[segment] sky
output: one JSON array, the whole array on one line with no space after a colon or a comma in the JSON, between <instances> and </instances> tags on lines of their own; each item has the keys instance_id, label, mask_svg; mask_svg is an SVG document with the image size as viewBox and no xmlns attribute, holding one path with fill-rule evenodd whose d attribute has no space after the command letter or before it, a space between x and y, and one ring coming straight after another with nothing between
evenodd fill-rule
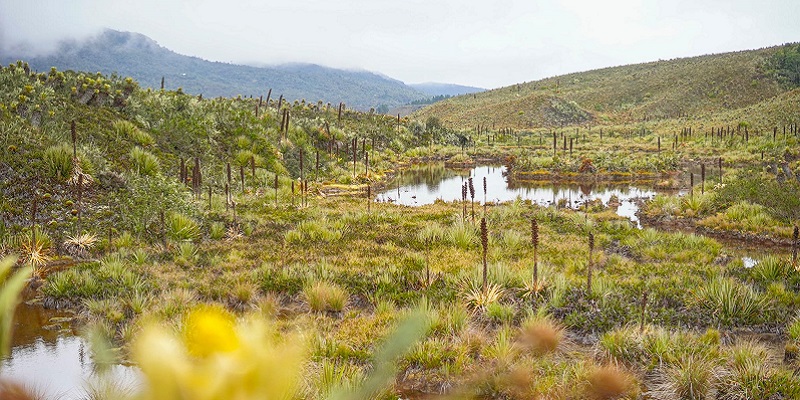
<instances>
[{"instance_id":1,"label":"sky","mask_svg":"<svg viewBox=\"0 0 800 400\"><path fill-rule=\"evenodd\" d=\"M215 61L257 65L301 62L340 68L374 71L408 83L439 82L494 88L577 71L665 59L758 48L800 41L800 0L526 0L261 0L0 0L0 51L24 47L38 54L54 51L59 40L87 38L106 28L145 34L172 51Z\"/></svg>"}]
</instances>

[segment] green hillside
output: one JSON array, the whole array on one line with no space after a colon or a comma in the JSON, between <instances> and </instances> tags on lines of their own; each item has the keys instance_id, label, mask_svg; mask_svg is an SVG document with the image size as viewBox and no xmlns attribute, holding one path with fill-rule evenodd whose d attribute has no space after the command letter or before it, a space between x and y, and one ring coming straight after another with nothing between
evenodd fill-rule
<instances>
[{"instance_id":1,"label":"green hillside","mask_svg":"<svg viewBox=\"0 0 800 400\"><path fill-rule=\"evenodd\" d=\"M255 96L266 95L270 88L275 99L281 95L290 100L322 101L336 104L343 102L352 108L366 110L384 104L389 106L402 105L428 96L399 81L370 72L341 70L308 64L290 64L266 67L255 67L207 61L199 58L181 55L158 45L155 41L141 34L106 30L96 37L82 42L63 42L57 51L44 56L29 57L24 54L5 54L0 56L0 62L7 64L20 59L27 61L34 70L47 71L54 66L60 70L91 71L133 77L145 87L159 88L163 76L167 88L174 90L180 87L187 93L209 97Z\"/></svg>"},{"instance_id":2,"label":"green hillside","mask_svg":"<svg viewBox=\"0 0 800 400\"><path fill-rule=\"evenodd\" d=\"M228 182L231 190L252 192L274 188L275 175L279 178L280 195L289 199L300 177L330 184L348 184L366 181L363 153L365 147L381 151L369 163L373 178L391 164L383 156L402 151L415 140L407 128L408 121L345 109L314 103L278 101L275 97L267 104L256 99L230 98L207 99L177 91L154 91L142 88L131 78L52 70L48 73L33 73L27 64L18 62L0 70L0 192L0 238L19 233L31 218L48 223L41 228L53 235L79 229L78 214L97 231L128 231L141 238L158 238L153 226L161 212L196 215L200 212L191 195L192 188L206 196L209 189L220 199ZM351 142L359 138L358 176L353 175ZM77 181L83 175L85 187L82 209L76 205ZM195 188L195 160L199 161L200 185ZM282 124L287 113L290 122Z\"/></svg>"},{"instance_id":3,"label":"green hillside","mask_svg":"<svg viewBox=\"0 0 800 400\"><path fill-rule=\"evenodd\" d=\"M704 117L714 113L745 108L770 100L791 89L796 76L797 44L780 47L679 59L608 68L565 75L454 98L430 106L416 113L421 118L435 116L453 128L473 128L479 125L498 128L556 127L579 124L583 125L616 124L647 120L683 117Z\"/></svg>"}]
</instances>

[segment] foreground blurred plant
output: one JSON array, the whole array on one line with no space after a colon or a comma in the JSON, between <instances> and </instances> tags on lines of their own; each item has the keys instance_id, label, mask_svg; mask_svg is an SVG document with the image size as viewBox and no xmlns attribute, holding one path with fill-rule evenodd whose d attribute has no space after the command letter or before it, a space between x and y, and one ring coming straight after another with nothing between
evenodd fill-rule
<instances>
[{"instance_id":1,"label":"foreground blurred plant","mask_svg":"<svg viewBox=\"0 0 800 400\"><path fill-rule=\"evenodd\" d=\"M31 274L31 267L22 268L12 275L10 275L12 268L16 262L16 257L6 257L0 261L0 359L3 359L9 355L11 335L14 311L19 299L19 295L25 286L27 280Z\"/></svg>"},{"instance_id":2,"label":"foreground blurred plant","mask_svg":"<svg viewBox=\"0 0 800 400\"><path fill-rule=\"evenodd\" d=\"M301 377L308 355L305 337L299 332L279 332L274 325L258 316L249 316L237 322L234 316L220 308L205 306L191 311L185 318L181 335L166 329L162 324L154 323L146 325L133 345L132 356L142 370L145 386L138 398L145 400L201 399L205 400L242 399L289 399L297 396ZM364 399L371 398L390 383L395 375L396 362L427 330L426 321L421 315L411 314L375 355L373 372L354 389L338 389L331 392L331 399Z\"/></svg>"},{"instance_id":3,"label":"foreground blurred plant","mask_svg":"<svg viewBox=\"0 0 800 400\"><path fill-rule=\"evenodd\" d=\"M296 390L303 359L303 340L298 333L290 333L279 336L273 327L253 317L237 323L234 317L221 309L209 307L201 307L189 313L184 322L183 334L179 335L158 324L147 325L133 345L132 354L146 379L141 398L152 400L185 399L253 399L260 398L279 399L290 398Z\"/></svg>"}]
</instances>

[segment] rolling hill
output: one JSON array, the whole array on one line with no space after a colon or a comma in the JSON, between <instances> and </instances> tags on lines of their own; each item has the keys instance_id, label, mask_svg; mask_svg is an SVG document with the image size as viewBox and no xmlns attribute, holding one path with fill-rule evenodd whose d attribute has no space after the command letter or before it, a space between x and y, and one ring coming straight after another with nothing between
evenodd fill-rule
<instances>
[{"instance_id":1,"label":"rolling hill","mask_svg":"<svg viewBox=\"0 0 800 400\"><path fill-rule=\"evenodd\" d=\"M52 54L38 57L26 57L25 53L0 55L0 62L6 65L20 59L27 61L33 69L44 72L54 66L61 70L92 71L133 77L144 87L159 88L163 76L168 89L182 88L183 92L211 97L255 96L265 95L271 87L274 99L281 95L290 100L322 101L337 104L342 101L349 107L364 110L380 105L395 106L430 97L398 81L373 72L343 70L308 64L288 64L266 67L255 67L207 61L199 58L181 55L163 47L149 37L135 33L106 30L97 36L82 42L68 41L62 42L58 50Z\"/></svg>"},{"instance_id":2,"label":"rolling hill","mask_svg":"<svg viewBox=\"0 0 800 400\"><path fill-rule=\"evenodd\" d=\"M423 119L433 115L452 128L473 128L477 125L514 128L553 127L582 124L595 125L681 117L700 117L722 112L731 113L736 110L751 108L763 102L768 102L792 89L794 78L782 79L775 61L778 54L791 53L786 59L793 59L800 46L791 44L776 47L607 68L565 75L452 98L432 105L416 112L414 116Z\"/></svg>"}]
</instances>

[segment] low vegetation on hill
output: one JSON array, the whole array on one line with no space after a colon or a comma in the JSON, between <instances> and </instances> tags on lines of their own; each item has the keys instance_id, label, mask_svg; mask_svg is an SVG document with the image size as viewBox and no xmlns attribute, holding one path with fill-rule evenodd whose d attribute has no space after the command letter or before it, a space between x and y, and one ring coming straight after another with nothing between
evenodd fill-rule
<instances>
[{"instance_id":1,"label":"low vegetation on hill","mask_svg":"<svg viewBox=\"0 0 800 400\"><path fill-rule=\"evenodd\" d=\"M418 112L420 118L435 116L451 127L465 129L485 126L495 129L503 128L528 129L535 127L560 127L570 125L600 125L643 121L688 118L706 118L716 113L740 109L771 100L797 85L798 45L794 44L764 49L678 59L615 67L570 74L457 97L435 104Z\"/></svg>"}]
</instances>

